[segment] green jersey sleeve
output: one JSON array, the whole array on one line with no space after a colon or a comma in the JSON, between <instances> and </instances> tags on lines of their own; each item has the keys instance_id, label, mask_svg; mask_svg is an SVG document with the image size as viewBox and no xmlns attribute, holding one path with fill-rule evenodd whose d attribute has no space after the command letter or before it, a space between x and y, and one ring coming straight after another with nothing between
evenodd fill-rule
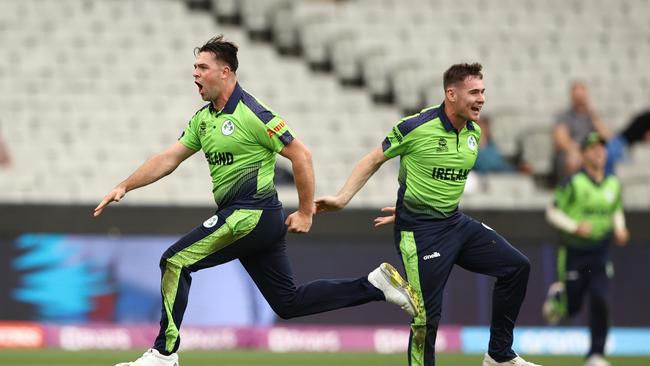
<instances>
[{"instance_id":1,"label":"green jersey sleeve","mask_svg":"<svg viewBox=\"0 0 650 366\"><path fill-rule=\"evenodd\" d=\"M198 128L201 128L198 116L198 112L190 121L185 129L179 138L179 142L188 148L192 150L197 151L201 149L201 142L199 136L197 132ZM202 128L205 129L205 123Z\"/></svg>"},{"instance_id":2,"label":"green jersey sleeve","mask_svg":"<svg viewBox=\"0 0 650 366\"><path fill-rule=\"evenodd\" d=\"M274 152L278 153L287 145L292 142L295 137L294 133L283 119L278 116L274 116L271 120L264 125L265 129L258 129L256 132L256 137L259 143L266 148Z\"/></svg>"},{"instance_id":3,"label":"green jersey sleeve","mask_svg":"<svg viewBox=\"0 0 650 366\"><path fill-rule=\"evenodd\" d=\"M614 206L614 212L621 211L623 210L623 201L622 190L620 184L618 186L618 192L616 202Z\"/></svg>"},{"instance_id":4,"label":"green jersey sleeve","mask_svg":"<svg viewBox=\"0 0 650 366\"><path fill-rule=\"evenodd\" d=\"M555 206L561 210L566 212L568 208L572 203L574 199L574 190L572 182L570 180L564 184L557 187L554 193L554 202Z\"/></svg>"},{"instance_id":5,"label":"green jersey sleeve","mask_svg":"<svg viewBox=\"0 0 650 366\"><path fill-rule=\"evenodd\" d=\"M389 158L394 158L394 157L406 154L408 150L408 141L396 125L391 130L387 135L382 144L382 149L385 156Z\"/></svg>"}]
</instances>

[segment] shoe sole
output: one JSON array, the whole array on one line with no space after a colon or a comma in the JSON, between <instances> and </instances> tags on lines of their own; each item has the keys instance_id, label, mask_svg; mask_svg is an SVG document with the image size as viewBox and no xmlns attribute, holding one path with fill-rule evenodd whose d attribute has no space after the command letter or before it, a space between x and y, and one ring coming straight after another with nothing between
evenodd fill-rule
<instances>
[{"instance_id":1,"label":"shoe sole","mask_svg":"<svg viewBox=\"0 0 650 366\"><path fill-rule=\"evenodd\" d=\"M391 264L387 263L382 263L380 266L381 273L390 284L399 291L407 297L409 304L414 310L413 318L418 316L420 312L420 308L419 297L417 296L415 291L409 283L403 279L399 273Z\"/></svg>"}]
</instances>

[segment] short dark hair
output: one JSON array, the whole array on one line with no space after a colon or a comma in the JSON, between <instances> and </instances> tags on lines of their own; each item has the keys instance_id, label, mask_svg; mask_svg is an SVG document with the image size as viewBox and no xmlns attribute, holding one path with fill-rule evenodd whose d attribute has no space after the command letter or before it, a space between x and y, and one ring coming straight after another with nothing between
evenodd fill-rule
<instances>
[{"instance_id":1,"label":"short dark hair","mask_svg":"<svg viewBox=\"0 0 650 366\"><path fill-rule=\"evenodd\" d=\"M453 64L450 68L446 70L443 76L443 86L446 91L449 86L458 82L462 82L469 76L474 76L483 79L483 76L481 72L483 66L479 63L474 63L470 64L466 63L462 63L458 64Z\"/></svg>"},{"instance_id":2,"label":"short dark hair","mask_svg":"<svg viewBox=\"0 0 650 366\"><path fill-rule=\"evenodd\" d=\"M224 40L224 36L220 34L210 39L203 45L194 49L195 56L202 52L212 52L216 59L228 64L233 72L236 72L238 65L238 57L237 59L238 46L231 42Z\"/></svg>"}]
</instances>

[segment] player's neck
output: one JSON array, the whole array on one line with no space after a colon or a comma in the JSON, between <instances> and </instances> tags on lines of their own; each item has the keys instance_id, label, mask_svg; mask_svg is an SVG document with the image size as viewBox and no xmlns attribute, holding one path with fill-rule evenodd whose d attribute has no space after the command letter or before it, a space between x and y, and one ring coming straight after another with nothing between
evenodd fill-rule
<instances>
[{"instance_id":1,"label":"player's neck","mask_svg":"<svg viewBox=\"0 0 650 366\"><path fill-rule=\"evenodd\" d=\"M461 131L466 125L467 121L463 118L458 116L454 110L453 109L450 102L447 101L444 105L444 111L452 125L457 131Z\"/></svg>"},{"instance_id":2,"label":"player's neck","mask_svg":"<svg viewBox=\"0 0 650 366\"><path fill-rule=\"evenodd\" d=\"M236 78L228 81L225 87L223 92L218 96L216 100L212 101L213 106L215 110L220 111L224 108L230 97L234 91L237 82Z\"/></svg>"},{"instance_id":3,"label":"player's neck","mask_svg":"<svg viewBox=\"0 0 650 366\"><path fill-rule=\"evenodd\" d=\"M584 169L586 173L590 176L593 181L597 182L601 182L604 178L605 173L604 172L604 168L596 167L588 165L585 164Z\"/></svg>"}]
</instances>

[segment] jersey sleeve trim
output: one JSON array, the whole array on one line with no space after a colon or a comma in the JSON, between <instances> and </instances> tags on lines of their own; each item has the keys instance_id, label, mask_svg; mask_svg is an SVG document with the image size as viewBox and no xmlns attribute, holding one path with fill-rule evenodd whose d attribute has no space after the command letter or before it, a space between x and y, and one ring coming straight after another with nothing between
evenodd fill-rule
<instances>
[{"instance_id":1,"label":"jersey sleeve trim","mask_svg":"<svg viewBox=\"0 0 650 366\"><path fill-rule=\"evenodd\" d=\"M253 96L243 91L243 95L242 99L245 105L265 124L269 122L273 119L275 115L270 111L259 103Z\"/></svg>"},{"instance_id":2,"label":"jersey sleeve trim","mask_svg":"<svg viewBox=\"0 0 650 366\"><path fill-rule=\"evenodd\" d=\"M383 141L382 144L382 151L385 152L391 147L391 144L387 136Z\"/></svg>"},{"instance_id":3,"label":"jersey sleeve trim","mask_svg":"<svg viewBox=\"0 0 650 366\"><path fill-rule=\"evenodd\" d=\"M289 144L294 140L294 136L292 135L290 131L285 131L282 135L278 136L279 139L285 146Z\"/></svg>"},{"instance_id":4,"label":"jersey sleeve trim","mask_svg":"<svg viewBox=\"0 0 650 366\"><path fill-rule=\"evenodd\" d=\"M399 123L397 127L399 130L400 134L404 137L414 130L418 127L429 121L434 119L439 116L439 108L433 108L420 113L410 118L406 119Z\"/></svg>"}]
</instances>

